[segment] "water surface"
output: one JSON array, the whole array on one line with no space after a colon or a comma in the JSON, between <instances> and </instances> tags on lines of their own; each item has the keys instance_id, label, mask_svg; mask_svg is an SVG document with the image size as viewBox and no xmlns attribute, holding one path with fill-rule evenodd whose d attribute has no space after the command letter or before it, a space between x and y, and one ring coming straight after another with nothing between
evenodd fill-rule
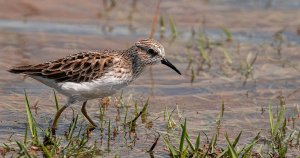
<instances>
[{"instance_id":1,"label":"water surface","mask_svg":"<svg viewBox=\"0 0 300 158\"><path fill-rule=\"evenodd\" d=\"M185 74L180 76L168 68L162 65L154 66L152 79L147 71L131 85L123 90L124 95L133 101L138 100L140 107L150 95L149 114L149 120L155 120L152 129L147 129L140 123L137 133L139 137L134 148L130 149L124 144L122 135L116 138L113 144L117 147L116 153L123 153L135 156L147 156L146 150L152 145L154 139L153 135L148 139L147 134L166 129L166 123L163 118L163 112L166 106L172 110L178 106L183 117L187 118L189 130L193 138L199 131L205 131L210 136L215 129L215 121L220 112L222 101L225 105L225 113L222 121L221 134L228 132L231 137L244 130L242 142L249 142L260 130L264 136L268 134L268 117L267 112L263 112L268 106L270 99L274 104L274 106L278 105L278 96L286 97L287 118L294 116L299 103L299 91L300 83L299 68L299 50L300 40L298 32L300 22L296 20L299 5L298 1L273 1L266 11L264 7L267 1L258 1L238 3L234 0L211 2L212 3L166 1L161 4L162 14L165 18L166 26L165 38L161 39L158 30L155 34L155 38L163 44L170 60ZM85 15L77 16L85 10L75 9L73 17L66 12L63 16L49 15L40 10L37 15L26 16L25 20L16 15L5 15L0 21L0 91L1 95L0 114L1 119L0 132L0 142L22 139L25 130L26 116L24 101L24 89L26 89L31 103L38 105L37 113L34 114L41 126L47 127L55 112L52 90L40 83L32 79L8 73L6 69L11 66L16 65L35 63L56 59L67 55L86 50L113 49L128 49L136 40L148 37L152 15L145 14L142 6L147 2L139 2L132 21L127 17L132 11L132 5L124 4L126 14L119 14L120 4L102 17ZM204 67L191 84L191 69L187 69L189 52L196 56L200 54L197 45L197 34L193 37L191 32L192 27L197 33L201 32L213 42L221 42L220 46L215 46L210 55L211 61L211 68ZM253 68L253 72L245 84L245 63L249 54L258 55ZM177 22L178 37L172 41L167 19L171 14ZM99 114L99 107L98 100L89 102L88 110L93 118L97 121ZM71 109L61 121L58 133L62 135L69 125L72 115ZM117 107L111 106L108 110L106 119L114 120L117 114ZM160 140L155 154L157 158L166 154L162 147L164 142ZM224 26L232 32L233 42L226 42L226 36L222 30ZM229 52L232 59L232 64L228 65L222 51L218 47L225 49ZM184 12L172 9L180 5L191 9ZM98 140L99 128L92 135L92 140ZM282 30L279 43L274 35ZM61 104L65 103L65 98L59 94L59 100ZM92 8L90 12L96 14L98 9ZM266 18L252 18L253 14ZM121 108L121 116L124 117L125 110ZM299 130L299 123L297 119L295 128ZM186 46L192 41L190 51ZM278 54L278 44L280 44L281 54ZM201 22L205 14L206 23ZM36 8L44 7L37 3ZM75 110L79 110L79 106L74 106ZM49 9L56 5L51 3ZM80 7L88 7L89 3ZM120 93L112 97L120 97ZM246 8L247 12L240 13ZM232 23L233 19L239 22ZM278 15L275 19L272 15ZM23 15L22 11L17 13ZM82 20L86 16L86 20ZM84 120L81 116L80 120Z\"/></svg>"}]
</instances>

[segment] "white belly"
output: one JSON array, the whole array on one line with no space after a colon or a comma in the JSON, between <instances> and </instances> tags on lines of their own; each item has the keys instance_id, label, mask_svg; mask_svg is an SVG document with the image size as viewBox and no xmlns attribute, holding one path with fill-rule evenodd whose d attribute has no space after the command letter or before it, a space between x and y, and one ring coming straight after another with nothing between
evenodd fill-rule
<instances>
[{"instance_id":1,"label":"white belly","mask_svg":"<svg viewBox=\"0 0 300 158\"><path fill-rule=\"evenodd\" d=\"M117 78L111 75L108 74L96 80L88 82L74 83L76 82L69 82L55 83L54 81L48 80L43 79L45 78L37 77L32 77L47 85L53 88L54 88L61 93L69 97L74 96L81 98L84 100L88 99L92 99L104 97L109 96L114 94L131 83L132 79L133 78L129 75L124 75L120 78Z\"/></svg>"},{"instance_id":2,"label":"white belly","mask_svg":"<svg viewBox=\"0 0 300 158\"><path fill-rule=\"evenodd\" d=\"M86 82L77 83L69 82L61 83L60 89L65 93L69 94L70 96L74 96L74 95L89 99L93 99L112 95L114 94L121 89L127 86L130 82L130 80L126 80L119 78L117 78L110 76L106 77L105 77L95 80L96 81Z\"/></svg>"}]
</instances>

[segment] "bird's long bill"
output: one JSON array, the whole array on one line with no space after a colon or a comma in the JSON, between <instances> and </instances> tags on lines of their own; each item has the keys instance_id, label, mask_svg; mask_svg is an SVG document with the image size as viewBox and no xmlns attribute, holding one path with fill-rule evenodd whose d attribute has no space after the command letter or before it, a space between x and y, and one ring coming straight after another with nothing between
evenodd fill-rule
<instances>
[{"instance_id":1,"label":"bird's long bill","mask_svg":"<svg viewBox=\"0 0 300 158\"><path fill-rule=\"evenodd\" d=\"M181 72L170 62L165 58L161 60L161 63L169 67L175 71L179 74L181 75Z\"/></svg>"}]
</instances>

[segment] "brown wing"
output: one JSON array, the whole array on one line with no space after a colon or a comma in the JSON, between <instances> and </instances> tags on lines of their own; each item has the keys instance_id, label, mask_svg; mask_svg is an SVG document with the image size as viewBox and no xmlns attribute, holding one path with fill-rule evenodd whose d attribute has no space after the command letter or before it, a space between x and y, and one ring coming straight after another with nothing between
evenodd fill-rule
<instances>
[{"instance_id":1,"label":"brown wing","mask_svg":"<svg viewBox=\"0 0 300 158\"><path fill-rule=\"evenodd\" d=\"M84 82L99 78L113 65L113 59L108 52L103 53L97 52L83 52L60 59L57 60L36 65L29 65L25 66L15 67L7 71L14 73L21 73L33 76L39 76L41 77L55 80L57 82L63 82L70 81L79 83L80 82Z\"/></svg>"}]
</instances>

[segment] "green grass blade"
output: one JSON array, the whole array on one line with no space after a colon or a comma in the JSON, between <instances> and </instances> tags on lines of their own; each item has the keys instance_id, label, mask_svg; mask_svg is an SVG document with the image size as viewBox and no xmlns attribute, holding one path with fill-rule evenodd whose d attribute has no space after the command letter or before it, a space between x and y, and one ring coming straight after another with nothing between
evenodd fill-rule
<instances>
[{"instance_id":1,"label":"green grass blade","mask_svg":"<svg viewBox=\"0 0 300 158\"><path fill-rule=\"evenodd\" d=\"M244 152L242 158L246 158L250 155L248 155L250 151L251 151L253 147L258 141L259 140L256 140L254 141L250 144L244 148L244 149L239 152L238 153L238 154L242 152L243 151Z\"/></svg>"},{"instance_id":2,"label":"green grass blade","mask_svg":"<svg viewBox=\"0 0 300 158\"><path fill-rule=\"evenodd\" d=\"M68 136L68 140L72 139L74 131L76 127L78 118L78 113L75 118L72 119L71 128L70 128Z\"/></svg>"},{"instance_id":3,"label":"green grass blade","mask_svg":"<svg viewBox=\"0 0 300 158\"><path fill-rule=\"evenodd\" d=\"M188 154L188 146L186 146L183 150L181 154L180 155L181 158L185 158L189 156L187 156Z\"/></svg>"},{"instance_id":4,"label":"green grass blade","mask_svg":"<svg viewBox=\"0 0 300 158\"><path fill-rule=\"evenodd\" d=\"M226 40L227 42L231 42L233 40L233 36L231 32L225 27L223 27L222 30L226 36Z\"/></svg>"},{"instance_id":5,"label":"green grass blade","mask_svg":"<svg viewBox=\"0 0 300 158\"><path fill-rule=\"evenodd\" d=\"M297 140L296 141L296 145L299 145L300 143L300 131L298 131Z\"/></svg>"},{"instance_id":6,"label":"green grass blade","mask_svg":"<svg viewBox=\"0 0 300 158\"><path fill-rule=\"evenodd\" d=\"M173 158L174 156L175 158L178 157L179 153L178 155L178 152L172 144L170 144L169 140L167 138L163 137L164 142L167 147L169 150Z\"/></svg>"},{"instance_id":7,"label":"green grass blade","mask_svg":"<svg viewBox=\"0 0 300 158\"><path fill-rule=\"evenodd\" d=\"M249 144L239 151L237 153L239 156L243 151L243 155L242 158L247 158L248 157L248 153L251 154L251 153L249 153L251 151L253 147L259 140L260 133L259 131L253 140L252 140L250 144Z\"/></svg>"},{"instance_id":8,"label":"green grass blade","mask_svg":"<svg viewBox=\"0 0 300 158\"><path fill-rule=\"evenodd\" d=\"M281 106L280 112L277 119L276 123L274 127L274 132L276 132L279 128L280 124L281 126L282 121L284 118L285 110L285 106Z\"/></svg>"},{"instance_id":9,"label":"green grass blade","mask_svg":"<svg viewBox=\"0 0 300 158\"><path fill-rule=\"evenodd\" d=\"M200 134L199 132L197 139L196 138L195 148L195 152L199 152L198 151L200 148L200 144L201 146L200 142L201 144L200 139Z\"/></svg>"},{"instance_id":10,"label":"green grass blade","mask_svg":"<svg viewBox=\"0 0 300 158\"><path fill-rule=\"evenodd\" d=\"M269 113L269 118L271 133L271 135L274 135L274 121L272 109L271 105L271 101L269 104L269 111L268 109Z\"/></svg>"},{"instance_id":11,"label":"green grass blade","mask_svg":"<svg viewBox=\"0 0 300 158\"><path fill-rule=\"evenodd\" d=\"M225 109L225 104L223 98L222 100L221 113L221 118L223 118Z\"/></svg>"},{"instance_id":12,"label":"green grass blade","mask_svg":"<svg viewBox=\"0 0 300 158\"><path fill-rule=\"evenodd\" d=\"M191 141L189 136L187 132L186 133L185 138L189 146L192 150L194 152L195 152L195 148Z\"/></svg>"},{"instance_id":13,"label":"green grass blade","mask_svg":"<svg viewBox=\"0 0 300 158\"><path fill-rule=\"evenodd\" d=\"M24 145L21 143L17 141L16 142L17 144L20 149L19 154L22 155L23 155L27 158L31 158L31 156L28 152Z\"/></svg>"},{"instance_id":14,"label":"green grass blade","mask_svg":"<svg viewBox=\"0 0 300 158\"><path fill-rule=\"evenodd\" d=\"M186 120L185 118L184 125L182 127L182 131L180 141L180 147L179 150L181 154L183 151L184 141L186 133Z\"/></svg>"},{"instance_id":15,"label":"green grass blade","mask_svg":"<svg viewBox=\"0 0 300 158\"><path fill-rule=\"evenodd\" d=\"M24 144L28 143L27 142L28 128L29 125L27 121L26 124L26 126L24 140Z\"/></svg>"},{"instance_id":16,"label":"green grass blade","mask_svg":"<svg viewBox=\"0 0 300 158\"><path fill-rule=\"evenodd\" d=\"M218 136L218 134L215 134L212 138L211 142L209 148L210 146L210 148L213 153L217 142Z\"/></svg>"},{"instance_id":17,"label":"green grass blade","mask_svg":"<svg viewBox=\"0 0 300 158\"><path fill-rule=\"evenodd\" d=\"M238 156L234 148L230 142L230 141L227 134L225 135L228 146L230 153L230 157L233 158L238 158Z\"/></svg>"},{"instance_id":18,"label":"green grass blade","mask_svg":"<svg viewBox=\"0 0 300 158\"><path fill-rule=\"evenodd\" d=\"M42 144L41 143L41 147L43 152L43 156L47 158L52 158L52 155L51 154L46 147Z\"/></svg>"},{"instance_id":19,"label":"green grass blade","mask_svg":"<svg viewBox=\"0 0 300 158\"><path fill-rule=\"evenodd\" d=\"M236 138L232 145L233 147L237 147L236 146L239 140L242 133L242 130Z\"/></svg>"},{"instance_id":20,"label":"green grass blade","mask_svg":"<svg viewBox=\"0 0 300 158\"><path fill-rule=\"evenodd\" d=\"M125 112L124 121L123 120L124 124L123 122L124 126L127 122L128 109L127 105L125 108Z\"/></svg>"},{"instance_id":21,"label":"green grass blade","mask_svg":"<svg viewBox=\"0 0 300 158\"><path fill-rule=\"evenodd\" d=\"M131 127L131 125L136 123L137 119L141 116L142 118L142 122L145 123L147 115L147 109L149 102L149 96L145 104L144 105L144 106L140 112L137 116L134 117L136 118L130 119L131 120L124 125L130 125Z\"/></svg>"},{"instance_id":22,"label":"green grass blade","mask_svg":"<svg viewBox=\"0 0 300 158\"><path fill-rule=\"evenodd\" d=\"M231 145L233 149L234 149L234 148L237 144L239 140L242 133L242 131L241 131L236 138L232 145ZM228 151L228 149L229 148L225 149L221 154L219 154L217 158L221 158L222 157L227 153L228 153L229 150L231 154L230 147ZM237 152L236 155L238 155ZM227 135L227 137L226 140L228 137ZM229 142L229 139L228 140Z\"/></svg>"},{"instance_id":23,"label":"green grass blade","mask_svg":"<svg viewBox=\"0 0 300 158\"><path fill-rule=\"evenodd\" d=\"M191 69L191 78L190 82L193 83L195 79L196 75L193 67Z\"/></svg>"},{"instance_id":24,"label":"green grass blade","mask_svg":"<svg viewBox=\"0 0 300 158\"><path fill-rule=\"evenodd\" d=\"M251 68L252 67L257 59L258 55L258 53L256 53L253 59L250 64Z\"/></svg>"},{"instance_id":25,"label":"green grass blade","mask_svg":"<svg viewBox=\"0 0 300 158\"><path fill-rule=\"evenodd\" d=\"M135 117L138 116L139 112L138 109L137 100L134 105L134 111Z\"/></svg>"},{"instance_id":26,"label":"green grass blade","mask_svg":"<svg viewBox=\"0 0 300 158\"><path fill-rule=\"evenodd\" d=\"M225 49L221 47L219 49L223 52L225 57L228 64L232 64L233 62L231 57L228 51Z\"/></svg>"},{"instance_id":27,"label":"green grass blade","mask_svg":"<svg viewBox=\"0 0 300 158\"><path fill-rule=\"evenodd\" d=\"M200 52L201 57L207 62L209 62L209 59L207 51L204 49L202 44L198 43L198 48Z\"/></svg>"},{"instance_id":28,"label":"green grass blade","mask_svg":"<svg viewBox=\"0 0 300 158\"><path fill-rule=\"evenodd\" d=\"M178 37L177 36L177 31L175 23L172 17L169 17L170 25L173 39L174 38Z\"/></svg>"},{"instance_id":29,"label":"green grass blade","mask_svg":"<svg viewBox=\"0 0 300 158\"><path fill-rule=\"evenodd\" d=\"M147 119L147 114L148 116L147 112L147 108L149 104L149 96L145 104L144 105L144 106L141 112L141 118L143 123L145 123Z\"/></svg>"},{"instance_id":30,"label":"green grass blade","mask_svg":"<svg viewBox=\"0 0 300 158\"><path fill-rule=\"evenodd\" d=\"M37 135L36 127L34 119L32 115L32 113L30 107L29 101L25 90L24 91L25 95L26 107L28 122L31 134L33 139L36 139Z\"/></svg>"},{"instance_id":31,"label":"green grass blade","mask_svg":"<svg viewBox=\"0 0 300 158\"><path fill-rule=\"evenodd\" d=\"M221 158L225 156L225 154L231 154L232 152L231 153L230 148L228 145L228 148L224 149L224 151L216 157L219 158ZM236 143L233 144L236 144L237 143L239 138L241 134L241 131L240 133L236 139L235 140ZM230 144L227 134L226 133L226 139L228 139L227 141L227 145L229 141ZM233 145L231 145L232 149L234 149ZM238 155L238 151L237 154L235 155Z\"/></svg>"},{"instance_id":32,"label":"green grass blade","mask_svg":"<svg viewBox=\"0 0 300 158\"><path fill-rule=\"evenodd\" d=\"M163 38L164 36L165 31L166 27L165 29L164 19L163 16L160 16L160 37Z\"/></svg>"},{"instance_id":33,"label":"green grass blade","mask_svg":"<svg viewBox=\"0 0 300 158\"><path fill-rule=\"evenodd\" d=\"M217 156L217 158L221 158L225 156L226 153L228 153L228 148L226 148L222 153Z\"/></svg>"}]
</instances>

